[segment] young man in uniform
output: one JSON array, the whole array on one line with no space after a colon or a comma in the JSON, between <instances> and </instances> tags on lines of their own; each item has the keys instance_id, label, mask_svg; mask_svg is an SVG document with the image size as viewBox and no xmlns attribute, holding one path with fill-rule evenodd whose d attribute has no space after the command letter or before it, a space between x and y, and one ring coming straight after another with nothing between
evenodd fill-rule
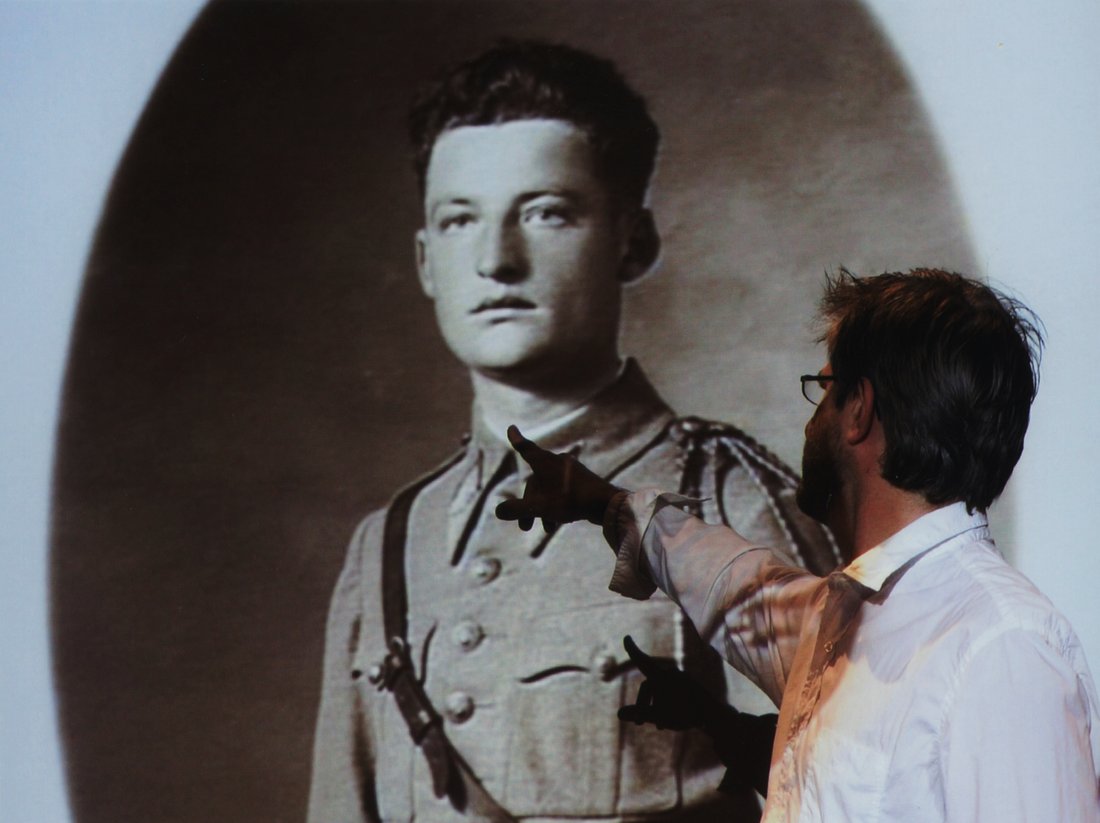
<instances>
[{"instance_id":1,"label":"young man in uniform","mask_svg":"<svg viewBox=\"0 0 1100 823\"><path fill-rule=\"evenodd\" d=\"M508 423L517 422L557 450L575 453L597 472L620 485L665 484L702 499L699 514L778 548L788 560L823 573L836 563L831 537L794 505L795 475L733 426L677 417L648 382L639 365L617 351L623 286L645 274L659 252L659 238L645 200L659 136L643 102L608 62L562 45L504 43L455 68L415 106L411 120L425 218L416 236L417 269L449 348L469 370L475 396L471 435L459 452L397 494L386 509L370 515L355 533L331 608L310 802L311 821L519 819L556 820L753 820L760 812L751 791L724 797L714 791L723 774L708 743L695 735L618 723L615 711L634 697L640 677L619 645L628 632L653 655L673 659L724 698L742 707L767 708L759 692L737 674L729 676L668 599L629 603L608 591L596 572L603 564L583 547L583 528L523 535L492 517L497 503L520 494L526 474L503 436Z\"/></svg>"}]
</instances>

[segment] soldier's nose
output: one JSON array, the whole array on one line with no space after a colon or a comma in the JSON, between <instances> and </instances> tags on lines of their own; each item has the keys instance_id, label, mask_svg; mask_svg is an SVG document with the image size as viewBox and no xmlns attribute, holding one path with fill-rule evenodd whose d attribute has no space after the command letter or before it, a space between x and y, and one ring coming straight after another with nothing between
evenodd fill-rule
<instances>
[{"instance_id":1,"label":"soldier's nose","mask_svg":"<svg viewBox=\"0 0 1100 823\"><path fill-rule=\"evenodd\" d=\"M513 228L506 226L489 227L485 229L481 237L477 265L477 272L480 277L489 278L503 282L513 282L523 278L527 270L526 261L522 240Z\"/></svg>"}]
</instances>

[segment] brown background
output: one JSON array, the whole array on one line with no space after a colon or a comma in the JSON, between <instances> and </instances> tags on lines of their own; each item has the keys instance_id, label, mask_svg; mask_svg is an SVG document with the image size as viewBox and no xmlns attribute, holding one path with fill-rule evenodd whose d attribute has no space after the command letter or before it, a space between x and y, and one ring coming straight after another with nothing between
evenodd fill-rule
<instances>
[{"instance_id":1,"label":"brown background","mask_svg":"<svg viewBox=\"0 0 1100 823\"><path fill-rule=\"evenodd\" d=\"M820 365L807 321L825 269L842 264L865 273L925 264L972 269L969 248L941 161L909 85L865 11L848 2L408 2L360 3L216 3L201 15L171 63L136 130L113 185L89 264L67 374L56 474L52 571L56 670L74 811L82 821L291 821L303 818L327 598L354 523L397 487L453 450L469 416L465 374L444 349L410 263L419 209L403 143L403 112L414 89L448 64L506 34L564 40L613 58L649 100L666 139L652 199L666 243L659 269L630 292L624 341L679 410L733 421L796 462L805 412L795 377Z\"/></svg>"}]
</instances>

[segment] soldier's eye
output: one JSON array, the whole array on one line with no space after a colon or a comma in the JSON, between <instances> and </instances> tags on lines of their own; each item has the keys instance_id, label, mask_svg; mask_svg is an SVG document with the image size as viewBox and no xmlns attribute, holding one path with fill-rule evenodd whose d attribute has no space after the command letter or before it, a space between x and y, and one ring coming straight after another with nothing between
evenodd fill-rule
<instances>
[{"instance_id":1,"label":"soldier's eye","mask_svg":"<svg viewBox=\"0 0 1100 823\"><path fill-rule=\"evenodd\" d=\"M524 223L529 225L549 227L554 227L571 225L574 221L573 211L567 205L555 203L534 204L523 211L522 218Z\"/></svg>"},{"instance_id":2,"label":"soldier's eye","mask_svg":"<svg viewBox=\"0 0 1100 823\"><path fill-rule=\"evenodd\" d=\"M473 223L475 219L473 214L462 212L443 216L439 221L438 225L441 232L452 232L467 227Z\"/></svg>"}]
</instances>

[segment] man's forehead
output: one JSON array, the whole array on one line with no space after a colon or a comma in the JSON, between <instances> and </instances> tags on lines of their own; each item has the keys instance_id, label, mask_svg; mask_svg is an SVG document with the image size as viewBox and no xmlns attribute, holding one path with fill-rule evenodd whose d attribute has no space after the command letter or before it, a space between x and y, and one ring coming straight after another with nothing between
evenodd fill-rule
<instances>
[{"instance_id":1,"label":"man's forehead","mask_svg":"<svg viewBox=\"0 0 1100 823\"><path fill-rule=\"evenodd\" d=\"M427 171L427 190L438 195L451 186L491 189L536 186L575 185L596 182L593 151L586 133L574 124L563 120L529 119L486 125L460 126L443 131L434 144Z\"/></svg>"}]
</instances>

